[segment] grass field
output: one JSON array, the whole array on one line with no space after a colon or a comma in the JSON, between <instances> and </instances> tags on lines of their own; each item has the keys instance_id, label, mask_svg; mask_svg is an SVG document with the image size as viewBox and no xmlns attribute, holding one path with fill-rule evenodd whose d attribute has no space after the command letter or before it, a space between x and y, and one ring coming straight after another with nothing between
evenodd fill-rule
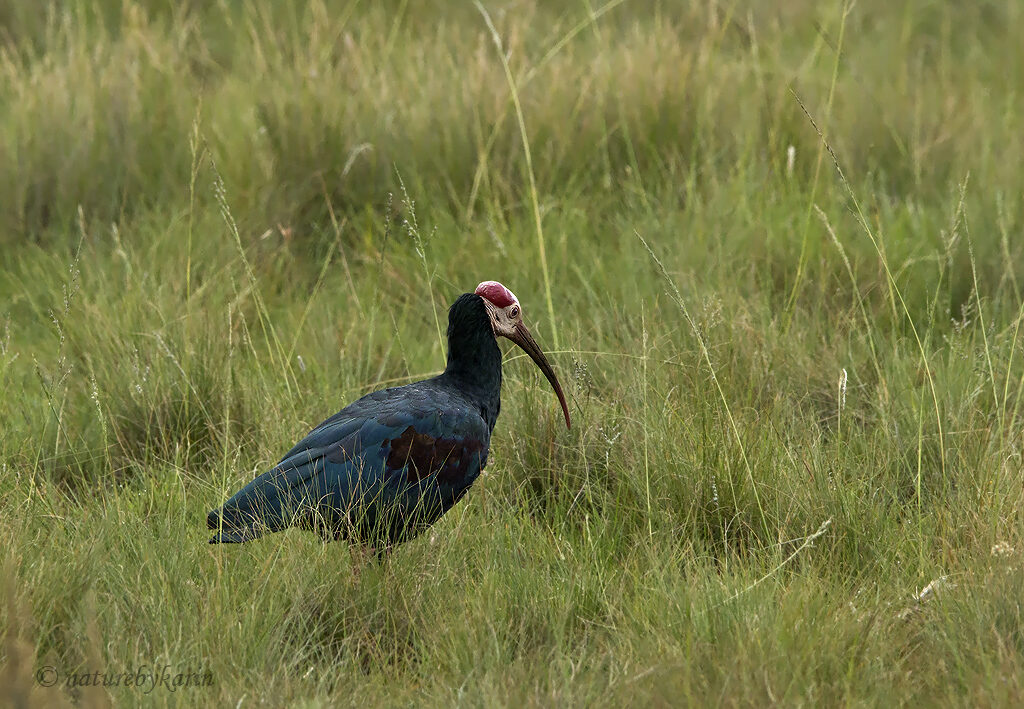
<instances>
[{"instance_id":1,"label":"grass field","mask_svg":"<svg viewBox=\"0 0 1024 709\"><path fill-rule=\"evenodd\" d=\"M0 702L246 706L870 705L1020 705L1024 700L1024 292L1024 6L1020 2L648 0L329 1L9 0L0 4L0 570ZM429 531L378 565L296 530L240 547L207 546L204 514L273 462L311 427L363 393L440 371L447 304L490 277L511 286L566 386L575 425L567 432L549 387L519 350L507 350L503 406L487 470L464 501ZM82 675L142 671L166 667L171 679L102 688ZM213 677L203 686L174 687L177 672Z\"/></svg>"}]
</instances>

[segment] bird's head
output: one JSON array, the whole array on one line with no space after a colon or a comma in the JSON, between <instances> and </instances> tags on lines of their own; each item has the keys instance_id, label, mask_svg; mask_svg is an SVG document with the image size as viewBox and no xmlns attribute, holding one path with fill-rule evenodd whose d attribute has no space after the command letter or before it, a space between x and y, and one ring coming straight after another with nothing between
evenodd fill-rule
<instances>
[{"instance_id":1,"label":"bird's head","mask_svg":"<svg viewBox=\"0 0 1024 709\"><path fill-rule=\"evenodd\" d=\"M560 402L567 426L570 427L570 418L566 401L559 382L546 357L523 322L522 309L516 296L502 284L496 281L484 281L477 286L475 294L481 297L485 305L494 334L508 338L526 352L542 371L552 386Z\"/></svg>"}]
</instances>

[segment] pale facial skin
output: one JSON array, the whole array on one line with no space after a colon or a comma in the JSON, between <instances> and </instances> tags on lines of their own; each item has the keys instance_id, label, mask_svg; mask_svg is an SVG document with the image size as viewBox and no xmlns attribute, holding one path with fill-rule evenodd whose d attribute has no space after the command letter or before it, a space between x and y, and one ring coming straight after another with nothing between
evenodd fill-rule
<instances>
[{"instance_id":1,"label":"pale facial skin","mask_svg":"<svg viewBox=\"0 0 1024 709\"><path fill-rule=\"evenodd\" d=\"M513 296L513 301L510 305L503 307L499 307L486 298L483 299L489 315L493 330L496 336L503 336L511 339L513 333L518 325L522 325L522 312L518 300Z\"/></svg>"}]
</instances>

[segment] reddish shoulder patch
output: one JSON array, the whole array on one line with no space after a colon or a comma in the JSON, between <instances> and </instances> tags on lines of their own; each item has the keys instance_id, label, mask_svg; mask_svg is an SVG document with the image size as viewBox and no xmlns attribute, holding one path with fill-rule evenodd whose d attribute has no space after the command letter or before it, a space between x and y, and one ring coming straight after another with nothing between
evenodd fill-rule
<instances>
[{"instance_id":1,"label":"reddish shoulder patch","mask_svg":"<svg viewBox=\"0 0 1024 709\"><path fill-rule=\"evenodd\" d=\"M498 307L503 308L508 306L517 301L515 297L510 290L500 283L496 281L484 281L476 287L475 294L485 298Z\"/></svg>"},{"instance_id":2,"label":"reddish shoulder patch","mask_svg":"<svg viewBox=\"0 0 1024 709\"><path fill-rule=\"evenodd\" d=\"M408 482L415 482L435 473L438 481L454 484L465 480L473 470L473 464L479 470L481 458L486 456L486 448L480 441L469 438L455 438L433 437L427 434L417 432L411 424L397 437L384 442L383 446L390 443L390 450L386 460L387 468L392 471L405 469Z\"/></svg>"}]
</instances>

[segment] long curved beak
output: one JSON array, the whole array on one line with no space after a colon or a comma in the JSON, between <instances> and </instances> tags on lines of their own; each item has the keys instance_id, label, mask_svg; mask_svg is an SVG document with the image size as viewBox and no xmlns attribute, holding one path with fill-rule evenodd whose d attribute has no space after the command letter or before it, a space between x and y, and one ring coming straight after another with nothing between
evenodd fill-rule
<instances>
[{"instance_id":1,"label":"long curved beak","mask_svg":"<svg viewBox=\"0 0 1024 709\"><path fill-rule=\"evenodd\" d=\"M552 368L543 352L537 344L526 326L520 322L515 327L512 333L507 337L526 352L542 371L552 386L559 400L564 415L567 428L570 428L570 417L566 401L560 384Z\"/></svg>"}]
</instances>

